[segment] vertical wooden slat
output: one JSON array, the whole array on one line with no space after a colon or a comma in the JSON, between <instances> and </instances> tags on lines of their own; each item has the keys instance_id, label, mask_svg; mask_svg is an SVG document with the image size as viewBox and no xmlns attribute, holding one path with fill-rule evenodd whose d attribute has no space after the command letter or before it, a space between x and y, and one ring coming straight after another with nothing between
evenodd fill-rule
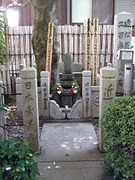
<instances>
[{"instance_id":1,"label":"vertical wooden slat","mask_svg":"<svg viewBox=\"0 0 135 180\"><path fill-rule=\"evenodd\" d=\"M82 52L83 44L83 25L81 25L79 31L80 29L79 34L79 63L82 64L82 56L83 50Z\"/></svg>"},{"instance_id":2,"label":"vertical wooden slat","mask_svg":"<svg viewBox=\"0 0 135 180\"><path fill-rule=\"evenodd\" d=\"M14 28L12 28L12 38L13 36L12 41L13 39L12 43L14 43L12 45L13 49L12 47L13 52L12 56L13 60L12 58L13 62L12 60L13 65L12 68L13 66L13 71L14 71L16 63L15 59L16 61L15 56L15 35Z\"/></svg>"},{"instance_id":3,"label":"vertical wooden slat","mask_svg":"<svg viewBox=\"0 0 135 180\"><path fill-rule=\"evenodd\" d=\"M82 47L83 45L82 49L83 53L82 59L83 67L84 70L87 70L87 24L85 24L87 23L83 24L83 44Z\"/></svg>"},{"instance_id":4,"label":"vertical wooden slat","mask_svg":"<svg viewBox=\"0 0 135 180\"><path fill-rule=\"evenodd\" d=\"M61 36L61 26L58 26L58 29L57 40L59 44L58 52L59 54L59 62L62 62L62 49Z\"/></svg>"},{"instance_id":5,"label":"vertical wooden slat","mask_svg":"<svg viewBox=\"0 0 135 180\"><path fill-rule=\"evenodd\" d=\"M113 65L114 68L114 50L115 52L114 43L114 26L112 24L111 29L111 61Z\"/></svg>"},{"instance_id":6,"label":"vertical wooden slat","mask_svg":"<svg viewBox=\"0 0 135 180\"><path fill-rule=\"evenodd\" d=\"M101 65L102 63L101 67L105 67L106 63L106 57L105 59L106 53L106 26L103 26L102 33L102 39L101 52Z\"/></svg>"},{"instance_id":7,"label":"vertical wooden slat","mask_svg":"<svg viewBox=\"0 0 135 180\"><path fill-rule=\"evenodd\" d=\"M106 58L106 62L109 63L111 62L111 25L107 25L107 47Z\"/></svg>"},{"instance_id":8,"label":"vertical wooden slat","mask_svg":"<svg viewBox=\"0 0 135 180\"><path fill-rule=\"evenodd\" d=\"M14 46L15 60L15 69L19 69L19 65L18 52L18 48L19 44L18 43L18 29L16 26L14 29Z\"/></svg>"},{"instance_id":9,"label":"vertical wooden slat","mask_svg":"<svg viewBox=\"0 0 135 180\"><path fill-rule=\"evenodd\" d=\"M60 46L61 54L62 61L63 63L63 58L64 48L64 44L63 46L64 42L64 35L62 25L61 28L61 43L60 41L61 48Z\"/></svg>"},{"instance_id":10,"label":"vertical wooden slat","mask_svg":"<svg viewBox=\"0 0 135 180\"><path fill-rule=\"evenodd\" d=\"M67 31L69 35L69 51L68 51L71 55L72 60L73 58L73 26L69 25L67 29Z\"/></svg>"},{"instance_id":11,"label":"vertical wooden slat","mask_svg":"<svg viewBox=\"0 0 135 180\"><path fill-rule=\"evenodd\" d=\"M30 60L29 65L31 68L32 66L32 60L31 47L32 42L31 35L31 28L32 27L28 26L28 31L29 45L29 54L28 55Z\"/></svg>"},{"instance_id":12,"label":"vertical wooden slat","mask_svg":"<svg viewBox=\"0 0 135 180\"><path fill-rule=\"evenodd\" d=\"M67 34L67 25L63 26L64 40L64 54L68 53L68 47Z\"/></svg>"},{"instance_id":13,"label":"vertical wooden slat","mask_svg":"<svg viewBox=\"0 0 135 180\"><path fill-rule=\"evenodd\" d=\"M22 64L21 53L21 35L20 28L19 26L18 33L18 41L19 43L18 48L18 52L19 64Z\"/></svg>"},{"instance_id":14,"label":"vertical wooden slat","mask_svg":"<svg viewBox=\"0 0 135 180\"><path fill-rule=\"evenodd\" d=\"M13 28L9 27L9 31L10 45L9 46L10 48L9 55L10 53L9 57L10 55L10 67L11 69L13 58L13 34L12 29Z\"/></svg>"},{"instance_id":15,"label":"vertical wooden slat","mask_svg":"<svg viewBox=\"0 0 135 180\"><path fill-rule=\"evenodd\" d=\"M101 67L101 57L100 59L101 53L101 39L102 41L101 37L102 29L102 25L99 25L98 38L98 57L99 67Z\"/></svg>"},{"instance_id":16,"label":"vertical wooden slat","mask_svg":"<svg viewBox=\"0 0 135 180\"><path fill-rule=\"evenodd\" d=\"M74 27L74 47L73 45L74 49L74 62L77 63L78 63L78 53L79 55L78 50L78 27L76 24Z\"/></svg>"},{"instance_id":17,"label":"vertical wooden slat","mask_svg":"<svg viewBox=\"0 0 135 180\"><path fill-rule=\"evenodd\" d=\"M32 36L33 28L31 25L30 29L30 33L31 43L31 53L32 65L35 63L35 58L33 50L32 40Z\"/></svg>"},{"instance_id":18,"label":"vertical wooden slat","mask_svg":"<svg viewBox=\"0 0 135 180\"><path fill-rule=\"evenodd\" d=\"M25 50L26 64L27 67L30 67L30 49L29 46L30 48L29 43L30 43L29 40L29 27L27 26L26 25L25 30L26 43Z\"/></svg>"},{"instance_id":19,"label":"vertical wooden slat","mask_svg":"<svg viewBox=\"0 0 135 180\"><path fill-rule=\"evenodd\" d=\"M10 27L6 26L5 31L6 35L5 33L6 43L6 48L7 46L6 54L7 52L6 56L6 59L8 63L8 67L7 65L5 70L6 82L6 91L7 93L11 93L11 88L10 73L10 39L9 32L9 28Z\"/></svg>"},{"instance_id":20,"label":"vertical wooden slat","mask_svg":"<svg viewBox=\"0 0 135 180\"><path fill-rule=\"evenodd\" d=\"M20 27L20 47L21 57L21 61L24 66L25 66L24 52L24 40L23 42L24 36L23 38L24 34L23 31L23 27Z\"/></svg>"}]
</instances>

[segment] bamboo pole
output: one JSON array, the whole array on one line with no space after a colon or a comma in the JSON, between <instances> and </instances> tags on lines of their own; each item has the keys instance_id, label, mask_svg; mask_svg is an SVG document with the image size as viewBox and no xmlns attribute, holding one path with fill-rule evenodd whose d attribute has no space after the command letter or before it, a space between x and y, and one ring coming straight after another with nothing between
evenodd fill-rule
<instances>
[{"instance_id":1,"label":"bamboo pole","mask_svg":"<svg viewBox=\"0 0 135 180\"><path fill-rule=\"evenodd\" d=\"M96 86L96 82L99 65L98 60L98 35L99 25L99 21L96 17L94 20L93 18L94 32L94 44L93 55L93 59L92 68L93 66L92 71L92 85L95 86Z\"/></svg>"},{"instance_id":2,"label":"bamboo pole","mask_svg":"<svg viewBox=\"0 0 135 180\"><path fill-rule=\"evenodd\" d=\"M91 28L92 22L91 18L89 18L87 24L87 53L86 51L87 55L87 62L86 66L87 70L90 70L90 65L91 57L90 53L91 41Z\"/></svg>"},{"instance_id":3,"label":"bamboo pole","mask_svg":"<svg viewBox=\"0 0 135 180\"><path fill-rule=\"evenodd\" d=\"M54 27L53 23L49 23L48 26L48 36L47 45L46 60L46 65L45 70L49 72L50 76L51 79L51 71L52 61L52 57L53 43L53 27Z\"/></svg>"}]
</instances>

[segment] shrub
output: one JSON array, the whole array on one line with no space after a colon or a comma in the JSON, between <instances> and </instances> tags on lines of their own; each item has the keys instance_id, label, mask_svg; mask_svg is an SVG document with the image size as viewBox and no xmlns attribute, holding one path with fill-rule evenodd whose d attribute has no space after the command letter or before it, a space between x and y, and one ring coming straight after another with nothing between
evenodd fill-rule
<instances>
[{"instance_id":1,"label":"shrub","mask_svg":"<svg viewBox=\"0 0 135 180\"><path fill-rule=\"evenodd\" d=\"M37 179L36 176L39 172L38 170L37 163L32 159L38 154L34 152L33 152L26 143L19 141L15 139L11 139L7 140L1 140L0 143L0 179L7 180L35 180Z\"/></svg>"},{"instance_id":2,"label":"shrub","mask_svg":"<svg viewBox=\"0 0 135 180\"><path fill-rule=\"evenodd\" d=\"M103 133L104 148L106 152L106 159L109 164L114 171L115 176L119 177L119 179L127 179L134 180L135 178L135 97L128 97L124 97L116 98L108 108L104 114L102 122L103 122L103 129L104 135Z\"/></svg>"}]
</instances>

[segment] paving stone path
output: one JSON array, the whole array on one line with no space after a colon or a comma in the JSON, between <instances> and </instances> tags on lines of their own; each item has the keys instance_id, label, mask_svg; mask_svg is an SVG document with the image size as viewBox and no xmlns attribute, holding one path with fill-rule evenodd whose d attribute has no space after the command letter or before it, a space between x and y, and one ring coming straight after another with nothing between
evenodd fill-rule
<instances>
[{"instance_id":1,"label":"paving stone path","mask_svg":"<svg viewBox=\"0 0 135 180\"><path fill-rule=\"evenodd\" d=\"M38 163L41 175L38 180L96 180L101 180L103 176L103 169L102 165L103 161L103 154L100 154L98 150L98 142L96 134L93 125L90 123L45 123L43 126L40 145L41 145L41 154L38 159Z\"/></svg>"}]
</instances>

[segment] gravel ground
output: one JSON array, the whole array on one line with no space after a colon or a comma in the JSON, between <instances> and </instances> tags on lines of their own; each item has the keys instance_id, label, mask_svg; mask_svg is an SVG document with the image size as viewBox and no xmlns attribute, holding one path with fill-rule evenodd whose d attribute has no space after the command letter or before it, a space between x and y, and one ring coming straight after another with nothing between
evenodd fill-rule
<instances>
[{"instance_id":1,"label":"gravel ground","mask_svg":"<svg viewBox=\"0 0 135 180\"><path fill-rule=\"evenodd\" d=\"M24 134L23 121L18 119L17 115L16 110L17 112L17 107L15 105L9 104L10 105L6 108L8 108L8 112L6 114L6 121L7 137L10 138L17 138L21 140L24 140Z\"/></svg>"},{"instance_id":2,"label":"gravel ground","mask_svg":"<svg viewBox=\"0 0 135 180\"><path fill-rule=\"evenodd\" d=\"M7 131L7 137L10 138L17 138L21 140L24 140L24 134L23 121L18 118L17 113L17 108L15 104L16 103L11 103L13 104L8 104L10 105L6 108L8 108L8 112L6 114L6 121L7 127L6 125L7 129L6 127ZM98 124L94 124L94 128L96 132L97 136L98 138L99 136ZM40 134L41 136L41 132L42 128L41 126L39 130Z\"/></svg>"},{"instance_id":3,"label":"gravel ground","mask_svg":"<svg viewBox=\"0 0 135 180\"><path fill-rule=\"evenodd\" d=\"M6 126L7 124L6 129L8 139L9 138L16 138L20 140L24 140L24 131L23 124L23 120L19 119L17 115L17 107L13 105L10 105L6 108L8 108L8 112L6 114ZM41 134L42 126L41 128L40 126L39 130L40 136Z\"/></svg>"}]
</instances>

